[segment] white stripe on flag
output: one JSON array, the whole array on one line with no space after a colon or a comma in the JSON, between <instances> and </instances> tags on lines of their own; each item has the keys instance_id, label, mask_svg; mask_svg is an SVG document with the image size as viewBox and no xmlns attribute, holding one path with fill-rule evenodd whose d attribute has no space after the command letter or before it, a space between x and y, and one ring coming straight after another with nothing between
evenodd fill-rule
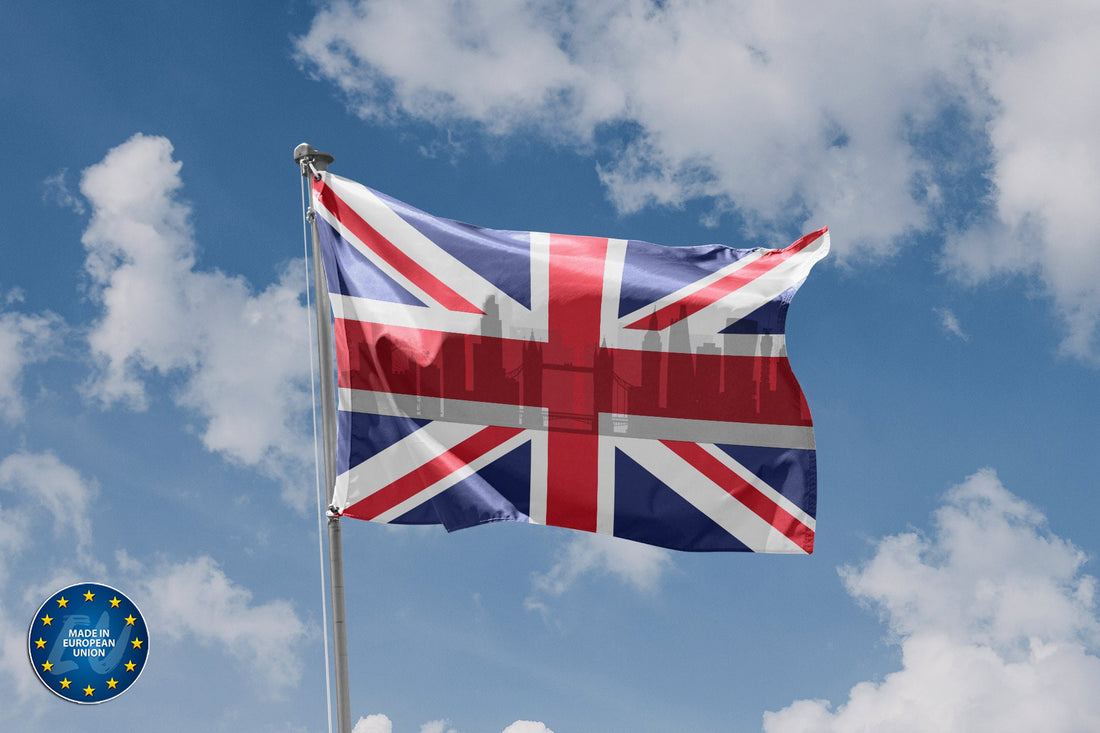
<instances>
[{"instance_id":1,"label":"white stripe on flag","mask_svg":"<svg viewBox=\"0 0 1100 733\"><path fill-rule=\"evenodd\" d=\"M706 477L662 443L656 440L616 439L616 444L643 468L682 496L712 520L755 552L806 554L803 549L719 486Z\"/></svg>"}]
</instances>

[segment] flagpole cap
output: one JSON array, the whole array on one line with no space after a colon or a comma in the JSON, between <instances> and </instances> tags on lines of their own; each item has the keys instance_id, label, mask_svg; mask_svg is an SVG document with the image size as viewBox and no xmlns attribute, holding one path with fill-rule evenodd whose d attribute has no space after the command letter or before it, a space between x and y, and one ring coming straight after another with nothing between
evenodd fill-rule
<instances>
[{"instance_id":1,"label":"flagpole cap","mask_svg":"<svg viewBox=\"0 0 1100 733\"><path fill-rule=\"evenodd\" d=\"M301 166L307 164L312 165L316 172L326 171L328 167L334 160L334 156L328 153L316 150L314 147L307 143L300 143L294 150L294 161Z\"/></svg>"}]
</instances>

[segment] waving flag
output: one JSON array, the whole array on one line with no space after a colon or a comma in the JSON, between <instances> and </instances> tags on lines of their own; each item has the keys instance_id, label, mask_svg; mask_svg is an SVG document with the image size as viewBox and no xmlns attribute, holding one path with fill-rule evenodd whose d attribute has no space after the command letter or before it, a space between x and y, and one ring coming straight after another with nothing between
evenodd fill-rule
<instances>
[{"instance_id":1,"label":"waving flag","mask_svg":"<svg viewBox=\"0 0 1100 733\"><path fill-rule=\"evenodd\" d=\"M334 509L344 516L397 524L443 524L449 531L503 519L569 527L681 550L809 553L813 551L816 503L815 445L810 411L786 357L784 322L791 297L830 245L827 230L815 231L782 250L662 246L636 241L486 229L432 216L354 182L327 173L312 185L337 351L338 451Z\"/></svg>"}]
</instances>

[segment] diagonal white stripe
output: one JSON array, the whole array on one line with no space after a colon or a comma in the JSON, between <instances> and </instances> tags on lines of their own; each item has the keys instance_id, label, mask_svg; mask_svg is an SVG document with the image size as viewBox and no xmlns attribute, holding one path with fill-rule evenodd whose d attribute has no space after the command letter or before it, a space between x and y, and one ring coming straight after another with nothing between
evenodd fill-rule
<instances>
[{"instance_id":1,"label":"diagonal white stripe","mask_svg":"<svg viewBox=\"0 0 1100 733\"><path fill-rule=\"evenodd\" d=\"M524 433L520 433L474 459L461 465L458 469L388 510L380 514L371 521L388 522L398 518L410 510L431 499L520 446L530 438Z\"/></svg>"},{"instance_id":2,"label":"diagonal white stripe","mask_svg":"<svg viewBox=\"0 0 1100 733\"><path fill-rule=\"evenodd\" d=\"M338 476L334 503L342 510L406 475L437 456L446 452L484 428L486 426L436 421L423 427L399 441L387 447L366 461Z\"/></svg>"},{"instance_id":3,"label":"diagonal white stripe","mask_svg":"<svg viewBox=\"0 0 1100 733\"><path fill-rule=\"evenodd\" d=\"M690 331L697 333L716 333L727 327L731 321L743 318L789 289L800 284L805 280L814 264L827 254L829 246L829 234L825 234L780 264L741 287L687 317L686 321Z\"/></svg>"},{"instance_id":4,"label":"diagonal white stripe","mask_svg":"<svg viewBox=\"0 0 1100 733\"><path fill-rule=\"evenodd\" d=\"M782 494L760 478L746 467L713 444L700 444L700 447L730 470L763 494L770 500L811 530L816 530L816 520Z\"/></svg>"},{"instance_id":5,"label":"diagonal white stripe","mask_svg":"<svg viewBox=\"0 0 1100 733\"><path fill-rule=\"evenodd\" d=\"M495 302L503 321L519 328L535 328L539 325L531 319L530 311L465 264L419 232L365 186L331 174L327 182L334 192L378 232L415 261L428 272L472 304L482 309L491 301ZM419 287L384 262L336 220L322 205L317 205L323 217L362 253L400 284L425 302L442 307ZM533 263L533 268L539 267L538 263Z\"/></svg>"},{"instance_id":6,"label":"diagonal white stripe","mask_svg":"<svg viewBox=\"0 0 1100 733\"><path fill-rule=\"evenodd\" d=\"M446 309L418 285L409 279L378 254L368 247L336 218L335 214L329 211L319 199L315 198L314 204L317 214L335 229L339 235L380 270L419 300L425 303L435 311L446 312Z\"/></svg>"},{"instance_id":7,"label":"diagonal white stripe","mask_svg":"<svg viewBox=\"0 0 1100 733\"><path fill-rule=\"evenodd\" d=\"M650 304L624 316L620 320L621 324L625 325L639 321L655 311L677 302L705 288L756 261L770 250L761 249L752 252L708 275L690 283Z\"/></svg>"},{"instance_id":8,"label":"diagonal white stripe","mask_svg":"<svg viewBox=\"0 0 1100 733\"><path fill-rule=\"evenodd\" d=\"M755 513L693 467L660 442L628 438L616 440L616 445L646 470L755 552L806 554L804 550Z\"/></svg>"}]
</instances>

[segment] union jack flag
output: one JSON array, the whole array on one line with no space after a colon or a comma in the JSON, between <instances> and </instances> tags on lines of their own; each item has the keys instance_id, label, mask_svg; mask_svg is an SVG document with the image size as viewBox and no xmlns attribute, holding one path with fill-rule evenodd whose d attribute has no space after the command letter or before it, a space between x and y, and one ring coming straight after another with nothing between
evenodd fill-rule
<instances>
[{"instance_id":1,"label":"union jack flag","mask_svg":"<svg viewBox=\"0 0 1100 733\"><path fill-rule=\"evenodd\" d=\"M815 445L810 411L786 357L784 322L791 297L830 245L826 228L779 250L660 246L638 241L486 229L436 217L327 172L313 184L314 204L333 317L337 361L338 451L334 511L344 516L397 524L443 524L448 531L506 519L596 532L680 550L809 553L813 550L816 504Z\"/></svg>"}]
</instances>

